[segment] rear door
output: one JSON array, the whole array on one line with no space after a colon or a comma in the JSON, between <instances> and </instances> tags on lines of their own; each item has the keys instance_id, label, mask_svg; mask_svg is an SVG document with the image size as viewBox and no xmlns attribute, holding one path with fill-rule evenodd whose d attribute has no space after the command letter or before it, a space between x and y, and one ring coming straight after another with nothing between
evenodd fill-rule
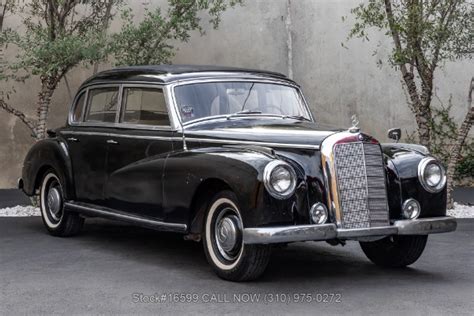
<instances>
[{"instance_id":1,"label":"rear door","mask_svg":"<svg viewBox=\"0 0 474 316\"><path fill-rule=\"evenodd\" d=\"M71 157L77 201L98 205L104 205L104 188L106 176L107 139L111 129L116 123L118 116L119 85L112 85L108 86L99 86L87 89L78 96L76 106L71 115L70 121L71 125L69 129L63 133L67 141Z\"/></svg>"},{"instance_id":2,"label":"rear door","mask_svg":"<svg viewBox=\"0 0 474 316\"><path fill-rule=\"evenodd\" d=\"M107 206L118 210L138 215L162 220L166 219L163 212L163 183L162 179L164 166L167 156L173 149L173 131L171 130L164 90L159 86L153 85L124 85L122 89L121 115L118 126L110 134L108 138L107 171L105 194Z\"/></svg>"}]
</instances>

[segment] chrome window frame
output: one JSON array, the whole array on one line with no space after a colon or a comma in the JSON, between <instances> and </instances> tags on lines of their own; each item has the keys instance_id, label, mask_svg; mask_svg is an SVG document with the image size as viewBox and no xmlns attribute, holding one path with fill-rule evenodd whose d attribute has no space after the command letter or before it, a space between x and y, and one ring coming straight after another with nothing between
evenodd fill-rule
<instances>
[{"instance_id":1,"label":"chrome window frame","mask_svg":"<svg viewBox=\"0 0 474 316\"><path fill-rule=\"evenodd\" d=\"M171 92L171 100L173 104L175 113L180 125L183 130L187 127L197 124L201 122L211 120L226 119L230 114L209 116L192 120L185 122L182 121L179 111L175 93L175 88L180 86L203 83L238 82L264 83L288 86L296 89L301 101L303 107L312 122L315 122L312 112L310 110L300 86L295 83L292 83L285 80L272 79L266 78L258 79L235 77L229 77L223 78L196 79L182 80L169 84L169 89ZM260 117L281 117L281 115L263 114L249 115L249 116Z\"/></svg>"},{"instance_id":2,"label":"chrome window frame","mask_svg":"<svg viewBox=\"0 0 474 316\"><path fill-rule=\"evenodd\" d=\"M122 84L121 97L121 101L119 113L119 119L117 123L128 127L140 129L163 130L172 130L172 119L170 115L169 103L168 101L167 94L166 90L163 85L153 84L149 84L125 83ZM158 125L140 124L128 123L123 121L124 115L126 108L123 98L124 94L124 88L136 88L153 89L160 90L163 94L165 101L166 110L168 117L169 121L169 125Z\"/></svg>"},{"instance_id":3,"label":"chrome window frame","mask_svg":"<svg viewBox=\"0 0 474 316\"><path fill-rule=\"evenodd\" d=\"M155 131L177 131L181 129L181 126L175 112L175 107L172 103L171 92L168 85L161 83L148 83L129 81L123 81L125 82L111 83L93 83L84 87L78 91L70 108L67 122L69 126L78 127L105 127L123 129L131 129ZM132 124L121 122L123 102L123 88L125 87L152 88L161 89L163 92L170 122L169 126L161 125ZM102 88L106 88L107 87L119 87L119 93L118 104L115 122L86 122L85 119L88 108L88 104L86 103L85 108L82 114L80 122L74 122L72 118L73 112L75 108L75 103L78 96L85 92L86 94L86 102L88 102L90 90Z\"/></svg>"},{"instance_id":4,"label":"chrome window frame","mask_svg":"<svg viewBox=\"0 0 474 316\"><path fill-rule=\"evenodd\" d=\"M88 94L88 90L86 89L81 89L76 95L73 100L70 110L68 118L68 123L71 124L77 124L83 122L85 113L85 109L87 104ZM83 106L79 120L79 121L74 120L74 113L76 109L79 105L78 102L80 98L84 94L85 98L82 105Z\"/></svg>"},{"instance_id":5,"label":"chrome window frame","mask_svg":"<svg viewBox=\"0 0 474 316\"><path fill-rule=\"evenodd\" d=\"M82 117L80 122L72 122L73 111L70 111L69 120L69 124L73 126L77 125L86 126L90 126L101 127L115 125L117 122L118 114L120 109L121 95L121 84L100 84L98 85L93 85L86 88L86 93L85 107L83 112ZM89 100L90 98L90 90L98 90L103 88L117 88L118 90L117 107L115 115L115 123L107 122L87 122L86 117L90 108Z\"/></svg>"}]
</instances>

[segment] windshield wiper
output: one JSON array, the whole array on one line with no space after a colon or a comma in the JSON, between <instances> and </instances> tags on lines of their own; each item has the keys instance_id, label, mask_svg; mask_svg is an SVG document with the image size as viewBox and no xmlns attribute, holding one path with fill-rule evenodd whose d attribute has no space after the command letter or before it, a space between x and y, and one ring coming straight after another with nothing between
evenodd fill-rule
<instances>
[{"instance_id":1,"label":"windshield wiper","mask_svg":"<svg viewBox=\"0 0 474 316\"><path fill-rule=\"evenodd\" d=\"M242 111L236 112L227 116L227 119L231 119L230 118L242 115L255 114L262 114L262 111L254 110L244 110Z\"/></svg>"},{"instance_id":2,"label":"windshield wiper","mask_svg":"<svg viewBox=\"0 0 474 316\"><path fill-rule=\"evenodd\" d=\"M300 115L286 115L281 117L284 119L288 119L287 118L299 120L304 121L302 120L307 121L312 122L310 121L312 120L304 116Z\"/></svg>"}]
</instances>

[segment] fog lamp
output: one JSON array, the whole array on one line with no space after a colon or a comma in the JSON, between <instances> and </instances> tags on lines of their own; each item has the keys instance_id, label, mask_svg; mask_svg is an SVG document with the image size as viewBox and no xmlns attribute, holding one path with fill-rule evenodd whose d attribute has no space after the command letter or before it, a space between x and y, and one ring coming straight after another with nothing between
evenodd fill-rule
<instances>
[{"instance_id":1,"label":"fog lamp","mask_svg":"<svg viewBox=\"0 0 474 316\"><path fill-rule=\"evenodd\" d=\"M410 198L403 203L402 208L403 216L407 219L417 219L420 214L421 208L419 203L417 200Z\"/></svg>"},{"instance_id":2,"label":"fog lamp","mask_svg":"<svg viewBox=\"0 0 474 316\"><path fill-rule=\"evenodd\" d=\"M323 224L327 221L328 217L328 211L326 206L322 203L316 203L311 207L310 212L310 216L313 223L318 224Z\"/></svg>"}]
</instances>

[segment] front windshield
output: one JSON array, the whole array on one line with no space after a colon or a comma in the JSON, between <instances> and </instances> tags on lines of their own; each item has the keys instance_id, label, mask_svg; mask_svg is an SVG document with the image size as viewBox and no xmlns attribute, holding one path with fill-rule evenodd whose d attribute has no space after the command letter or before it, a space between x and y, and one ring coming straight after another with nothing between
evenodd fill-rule
<instances>
[{"instance_id":1,"label":"front windshield","mask_svg":"<svg viewBox=\"0 0 474 316\"><path fill-rule=\"evenodd\" d=\"M293 87L285 85L269 83L247 82L210 82L208 83L200 83L177 86L174 90L178 108L182 121L186 122L207 117L223 115L242 114L257 115L259 114L298 117L309 120L310 118L303 101L297 89Z\"/></svg>"}]
</instances>

